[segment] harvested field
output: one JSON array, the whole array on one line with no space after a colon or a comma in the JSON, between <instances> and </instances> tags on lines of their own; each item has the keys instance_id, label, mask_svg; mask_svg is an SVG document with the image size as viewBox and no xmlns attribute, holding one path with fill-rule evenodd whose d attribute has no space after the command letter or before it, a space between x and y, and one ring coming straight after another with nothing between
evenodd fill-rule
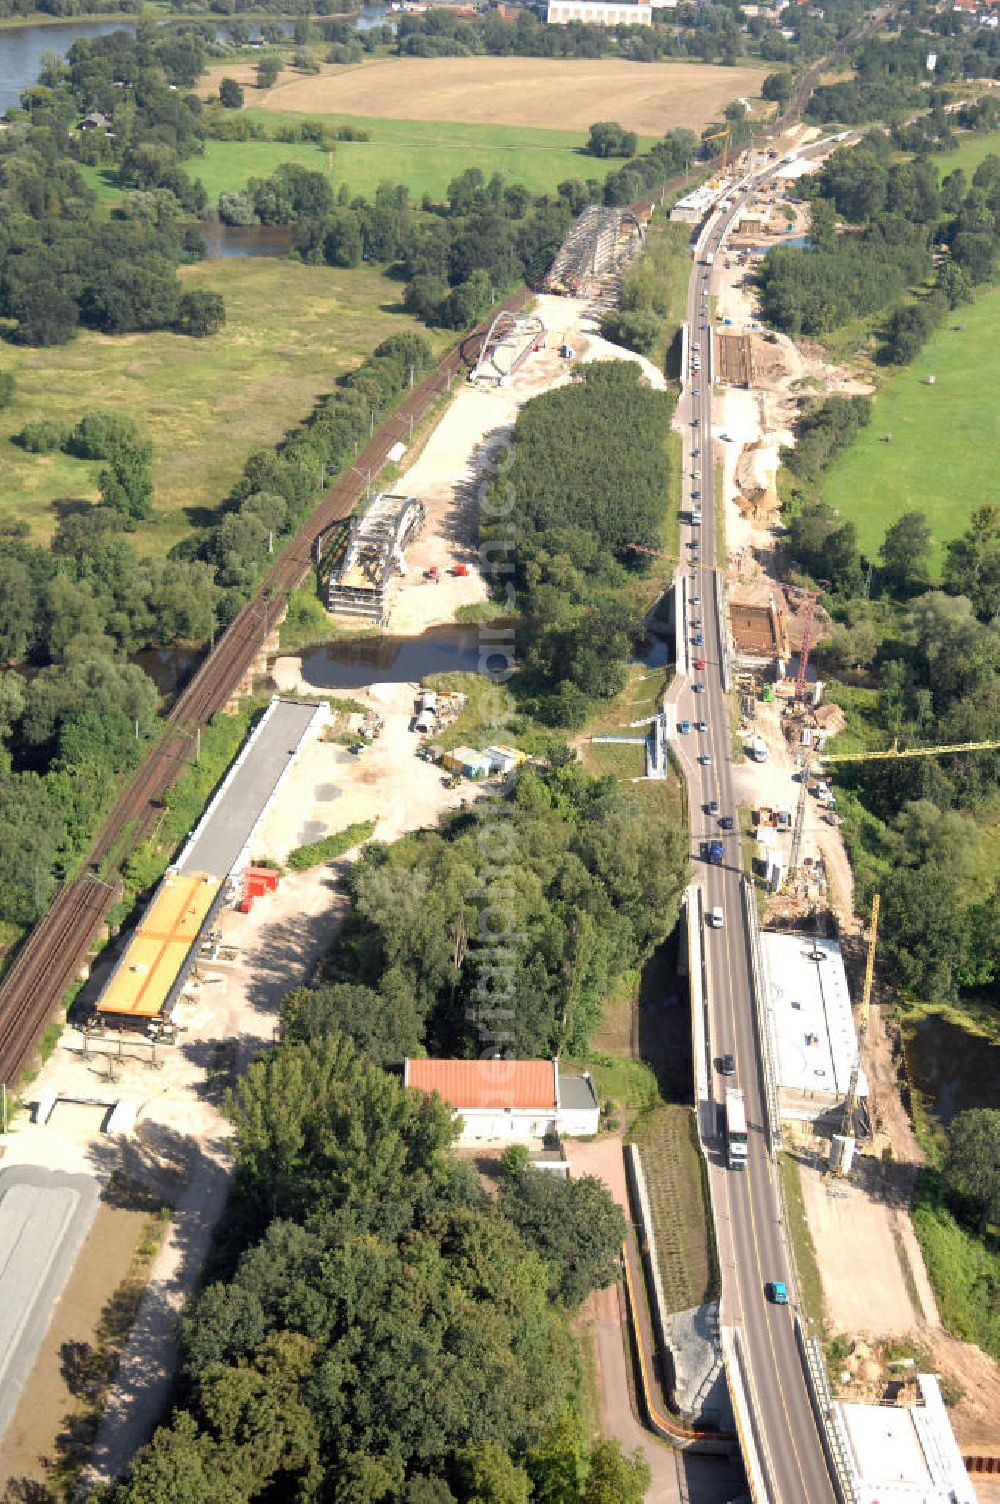
<instances>
[{"instance_id":1,"label":"harvested field","mask_svg":"<svg viewBox=\"0 0 1000 1504\"><path fill-rule=\"evenodd\" d=\"M737 96L755 97L767 69L678 63L635 63L617 60L602 60L473 57L467 58L380 58L349 69L325 64L318 76L281 75L272 91L251 90L247 102L265 109L313 114L345 114L413 120L516 125L585 131L594 120L613 119L638 132L658 136L677 125L699 130ZM217 92L219 76L236 74L231 65L208 73L200 84L201 93Z\"/></svg>"}]
</instances>

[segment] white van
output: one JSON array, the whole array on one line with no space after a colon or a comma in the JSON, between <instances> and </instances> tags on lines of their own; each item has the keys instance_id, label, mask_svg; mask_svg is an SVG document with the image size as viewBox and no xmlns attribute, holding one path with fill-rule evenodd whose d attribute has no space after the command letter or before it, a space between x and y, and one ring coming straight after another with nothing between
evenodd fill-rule
<instances>
[{"instance_id":1,"label":"white van","mask_svg":"<svg viewBox=\"0 0 1000 1504\"><path fill-rule=\"evenodd\" d=\"M709 914L709 923L714 928L721 929L724 923L723 908L717 905L713 907Z\"/></svg>"}]
</instances>

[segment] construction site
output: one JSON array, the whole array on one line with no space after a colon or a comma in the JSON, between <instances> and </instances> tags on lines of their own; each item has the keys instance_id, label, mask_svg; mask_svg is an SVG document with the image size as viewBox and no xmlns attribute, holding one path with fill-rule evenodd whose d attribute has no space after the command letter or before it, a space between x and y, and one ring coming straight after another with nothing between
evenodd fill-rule
<instances>
[{"instance_id":1,"label":"construction site","mask_svg":"<svg viewBox=\"0 0 1000 1504\"><path fill-rule=\"evenodd\" d=\"M613 306L623 270L642 247L644 232L639 220L631 210L591 205L577 219L560 248L546 277L544 287L547 292L567 295Z\"/></svg>"},{"instance_id":2,"label":"construction site","mask_svg":"<svg viewBox=\"0 0 1000 1504\"><path fill-rule=\"evenodd\" d=\"M405 550L408 543L419 534L426 516L424 504L414 497L379 492L351 519L349 539L341 561L328 579L327 608L335 614L347 614L383 628L388 623L389 585L394 575L407 573Z\"/></svg>"}]
</instances>

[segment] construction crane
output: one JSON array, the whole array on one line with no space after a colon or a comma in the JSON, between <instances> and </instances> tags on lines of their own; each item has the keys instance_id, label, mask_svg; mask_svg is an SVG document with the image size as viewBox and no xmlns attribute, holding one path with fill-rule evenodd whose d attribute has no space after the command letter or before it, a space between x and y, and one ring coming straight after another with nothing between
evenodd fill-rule
<instances>
[{"instance_id":1,"label":"construction crane","mask_svg":"<svg viewBox=\"0 0 1000 1504\"><path fill-rule=\"evenodd\" d=\"M861 1068L861 1054L868 1029L880 906L880 894L874 893L872 903L864 983L860 1009L857 1053L851 1074L848 1091L844 1104L841 1132L844 1138L853 1137ZM837 1168L839 1173L844 1173L842 1159Z\"/></svg>"},{"instance_id":2,"label":"construction crane","mask_svg":"<svg viewBox=\"0 0 1000 1504\"><path fill-rule=\"evenodd\" d=\"M789 864L789 877L794 876L798 870L809 782L815 767L828 763L862 762L948 755L1000 749L1000 741L994 740L900 748L897 739L889 749L849 753L817 754L814 760L804 759L801 770L802 781L795 818Z\"/></svg>"},{"instance_id":3,"label":"construction crane","mask_svg":"<svg viewBox=\"0 0 1000 1504\"><path fill-rule=\"evenodd\" d=\"M731 139L731 130L728 125L724 129L702 137L702 142L707 144L708 142L723 139L723 145L721 171L725 173L728 159L728 155Z\"/></svg>"}]
</instances>

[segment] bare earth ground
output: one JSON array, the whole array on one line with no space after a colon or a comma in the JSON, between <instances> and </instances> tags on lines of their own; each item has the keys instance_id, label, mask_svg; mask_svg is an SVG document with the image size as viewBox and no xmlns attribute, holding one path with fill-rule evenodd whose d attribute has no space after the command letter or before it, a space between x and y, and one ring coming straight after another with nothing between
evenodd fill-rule
<instances>
[{"instance_id":1,"label":"bare earth ground","mask_svg":"<svg viewBox=\"0 0 1000 1504\"><path fill-rule=\"evenodd\" d=\"M659 136L677 125L699 130L737 96L756 97L767 69L679 63L638 63L610 60L469 57L437 59L391 57L368 61L348 69L324 64L319 75L305 77L288 69L271 91L252 91L247 104L272 110L475 124L498 124L585 131L594 120L611 118L642 134ZM198 85L203 98L216 93L223 75L247 84L255 79L255 65L225 65L209 70Z\"/></svg>"},{"instance_id":2,"label":"bare earth ground","mask_svg":"<svg viewBox=\"0 0 1000 1504\"><path fill-rule=\"evenodd\" d=\"M961 1387L965 1397L950 1412L956 1436L967 1454L1000 1452L1000 1367L976 1347L956 1340L941 1327L937 1307L908 1212L914 1176L923 1158L899 1094L892 1048L878 1007L874 1008L863 1054L878 1129L870 1154L861 1158L851 1182L830 1182L821 1171L826 1145L818 1140L803 1146L798 1163L804 1200L818 1260L829 1328L852 1339L911 1341L926 1349L935 1368ZM755 334L753 348L756 372L753 390L724 389L717 433L728 435L715 449L724 466L725 521L732 596L738 599L767 599L761 572L773 569L778 503L775 486L780 446L793 442L792 423L803 395L855 394L870 389L853 376L829 364L820 348L778 336L774 344ZM757 704L755 720L770 749L766 764L740 763L733 768L737 797L748 804L796 804L800 788L791 749L781 730L778 704ZM829 905L837 917L842 940L860 939L861 927L854 915L853 875L839 830L826 824L815 800L807 799L803 854L822 857L828 886L824 895L814 888L810 896ZM758 315L751 291L741 285L746 271L730 252L731 268L717 267L718 314L736 331L750 328ZM976 1479L983 1504L1000 1489ZM892 1151L887 1166L879 1164L885 1147ZM796 218L794 233L801 233L805 225Z\"/></svg>"}]
</instances>

